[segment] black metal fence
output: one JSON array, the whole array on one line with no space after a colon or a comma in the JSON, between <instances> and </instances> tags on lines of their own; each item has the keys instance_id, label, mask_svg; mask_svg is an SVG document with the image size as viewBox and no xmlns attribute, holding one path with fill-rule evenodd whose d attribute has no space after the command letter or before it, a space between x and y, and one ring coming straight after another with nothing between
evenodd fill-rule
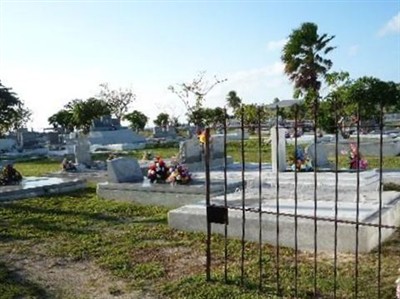
<instances>
[{"instance_id":1,"label":"black metal fence","mask_svg":"<svg viewBox=\"0 0 400 299\"><path fill-rule=\"evenodd\" d=\"M207 220L207 231L206 274L207 280L217 280L259 290L259 295L284 298L396 298L396 280L400 266L400 193L391 192L392 199L387 201L384 189L385 158L384 151L384 131L389 128L383 123L384 115L382 106L377 123L375 165L369 165L370 173L378 177L376 190L367 193L376 199L370 203L376 208L370 217L361 216L369 203L364 200L363 182L365 172L362 162L362 130L367 131L373 128L365 126L358 110L348 124L335 112L332 129L333 137L330 143L334 149L333 155L328 156L333 165L329 171L316 165L320 151L317 147L320 139L318 113L314 112L312 133L314 166L305 170L298 163L297 151L300 147L300 131L304 122L300 122L298 110L294 106L294 119L288 126L281 122L279 108L276 107L275 125L271 128L262 124L262 108L258 108L258 122L246 125L242 109L241 125L232 129L240 130L241 140L236 143L239 152L241 171L240 205L230 200L227 187L230 168L227 164L228 150L227 132L233 128L225 122L223 126L224 154L225 160L223 174L225 190L222 203L210 198L210 186L213 180L211 176L210 129L206 129L205 160ZM265 170L265 161L275 160L279 170L280 150L274 152L275 157L269 157L266 131L276 130L275 139L268 142L279 144L281 127L292 133L292 144L285 158L292 167L282 171ZM343 191L341 186L345 183L356 191L352 202L354 219L340 216L343 201ZM249 183L246 179L247 151L252 151L251 163L256 164L258 174L251 183L252 195L248 198ZM306 173L309 179L306 186L311 212L305 214L299 211L299 206L306 198L299 196L300 190L304 190L304 180L298 180ZM349 161L343 163L343 154L340 149L343 139L352 141L353 169L343 170L351 167ZM319 180L322 172L330 173L331 186L329 190L324 189ZM222 228L223 246L215 245L213 232L216 227ZM330 212L326 214L320 213L322 201L330 197ZM312 238L312 247L304 249L302 243L304 236ZM292 180L289 184L292 190L288 193L288 185L283 185L283 177L289 173ZM270 171L268 178L273 177L273 184L265 188L265 171ZM341 180L342 173L350 173L354 179L352 183ZM246 142L245 137L248 128L254 132L252 140ZM334 238L321 241L324 236L324 230ZM286 204L291 201L291 211L284 208L283 200ZM266 199L273 208L265 208ZM348 245L340 247L339 242ZM234 229L237 234L230 234ZM361 245L361 241L369 246ZM250 147L245 144L251 142Z\"/></svg>"}]
</instances>

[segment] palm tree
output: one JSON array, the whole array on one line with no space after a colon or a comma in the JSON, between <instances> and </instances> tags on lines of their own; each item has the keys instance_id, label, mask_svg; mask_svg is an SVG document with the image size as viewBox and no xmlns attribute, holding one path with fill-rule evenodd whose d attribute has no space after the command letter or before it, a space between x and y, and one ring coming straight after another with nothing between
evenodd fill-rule
<instances>
[{"instance_id":1,"label":"palm tree","mask_svg":"<svg viewBox=\"0 0 400 299\"><path fill-rule=\"evenodd\" d=\"M237 95L236 91L230 91L227 96L226 101L227 99L227 105L232 108L232 109L235 115L236 111L240 108L242 102L240 98Z\"/></svg>"},{"instance_id":2,"label":"palm tree","mask_svg":"<svg viewBox=\"0 0 400 299\"><path fill-rule=\"evenodd\" d=\"M332 65L332 61L323 57L335 48L327 45L335 36L328 36L326 33L320 36L317 32L318 28L316 24L312 23L303 23L299 29L295 29L291 34L287 43L285 44L281 58L285 66L284 71L295 84L295 98L303 94L307 102L311 100L315 100L319 98L319 91L321 87L321 78L324 78Z\"/></svg>"}]
</instances>

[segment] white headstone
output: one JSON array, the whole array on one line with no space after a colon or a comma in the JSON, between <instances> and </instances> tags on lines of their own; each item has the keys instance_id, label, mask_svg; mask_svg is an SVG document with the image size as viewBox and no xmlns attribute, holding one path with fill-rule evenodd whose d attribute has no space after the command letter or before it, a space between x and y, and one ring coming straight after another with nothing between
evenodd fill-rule
<instances>
[{"instance_id":1,"label":"white headstone","mask_svg":"<svg viewBox=\"0 0 400 299\"><path fill-rule=\"evenodd\" d=\"M181 163L190 163L201 162L202 160L202 148L200 143L197 137L195 135L193 138L183 141L180 144L179 155L179 159Z\"/></svg>"},{"instance_id":2,"label":"white headstone","mask_svg":"<svg viewBox=\"0 0 400 299\"><path fill-rule=\"evenodd\" d=\"M108 181L112 183L138 182L143 182L143 174L137 159L121 157L110 160L107 160L107 169Z\"/></svg>"},{"instance_id":3,"label":"white headstone","mask_svg":"<svg viewBox=\"0 0 400 299\"><path fill-rule=\"evenodd\" d=\"M313 167L324 168L332 168L331 162L328 159L327 153L323 144L319 143L314 143L312 144L311 144L307 147L306 152L307 156L311 159L311 162ZM315 147L316 149L317 154L315 154Z\"/></svg>"},{"instance_id":4,"label":"white headstone","mask_svg":"<svg viewBox=\"0 0 400 299\"><path fill-rule=\"evenodd\" d=\"M78 164L82 164L87 166L91 166L92 161L90 153L90 144L86 135L82 133L78 133L77 143L74 150L75 156L75 162Z\"/></svg>"},{"instance_id":5,"label":"white headstone","mask_svg":"<svg viewBox=\"0 0 400 299\"><path fill-rule=\"evenodd\" d=\"M278 127L278 131L275 126L271 128L271 151L272 171L275 172L282 172L286 170L286 142L285 133L286 129L282 127Z\"/></svg>"},{"instance_id":6,"label":"white headstone","mask_svg":"<svg viewBox=\"0 0 400 299\"><path fill-rule=\"evenodd\" d=\"M211 159L219 159L224 158L224 140L223 136L212 136L211 141L210 147L211 151Z\"/></svg>"}]
</instances>

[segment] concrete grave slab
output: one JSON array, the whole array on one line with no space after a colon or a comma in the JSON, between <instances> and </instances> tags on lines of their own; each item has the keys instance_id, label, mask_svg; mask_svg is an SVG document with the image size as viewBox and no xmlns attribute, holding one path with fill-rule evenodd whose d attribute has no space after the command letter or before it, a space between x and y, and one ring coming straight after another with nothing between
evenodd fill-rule
<instances>
[{"instance_id":1,"label":"concrete grave slab","mask_svg":"<svg viewBox=\"0 0 400 299\"><path fill-rule=\"evenodd\" d=\"M294 200L280 200L278 204L272 201L263 201L262 208L263 213L261 217L262 242L276 246L278 240L279 246L295 248L295 222L293 216L279 216L279 237L277 237L276 230L278 219L276 215L277 208L279 205L279 212L293 215L295 210ZM206 207L204 203L184 206L169 212L168 217L168 222L171 227L179 230L203 232L207 232ZM314 201L299 201L296 214L310 217L308 218L298 218L298 227L297 232L298 250L314 250L314 222L312 218L314 214ZM396 226L400 224L400 192L383 192L382 225ZM338 223L337 251L342 252L356 252L356 224ZM334 237L335 225L333 221L327 221L317 220L317 245L319 251L334 251ZM237 206L237 208L228 210L228 237L242 238L242 221L241 200L229 201L229 206ZM359 252L368 252L374 249L379 243L379 229L375 227L359 225ZM259 241L259 212L245 211L245 240L252 241ZM377 203L364 203L360 206L359 221L375 224L379 222L379 207ZM338 206L338 213L337 220L356 221L356 202L340 202ZM318 201L317 216L329 220L335 220L335 202L323 202ZM246 208L257 211L258 205L258 199L246 199ZM224 234L224 225L212 223L212 233ZM393 233L394 229L381 228L382 242ZM222 202L213 200L213 204L222 205Z\"/></svg>"},{"instance_id":2,"label":"concrete grave slab","mask_svg":"<svg viewBox=\"0 0 400 299\"><path fill-rule=\"evenodd\" d=\"M20 185L0 186L0 201L4 201L13 200L36 197L45 195L60 194L74 191L82 189L86 187L86 181L79 179L70 179L50 177L24 177Z\"/></svg>"},{"instance_id":3,"label":"concrete grave slab","mask_svg":"<svg viewBox=\"0 0 400 299\"><path fill-rule=\"evenodd\" d=\"M131 184L127 183L120 184L110 183L99 183L97 186L97 195L102 198L109 199L127 201L149 205L156 205L168 207L177 207L198 202L205 199L205 182L203 181L193 180L192 182L186 185L157 184L135 183ZM213 180L213 181L210 187L212 196L216 196L224 193L224 183L220 180ZM232 181L227 184L227 192L233 192L241 186L241 181Z\"/></svg>"},{"instance_id":4,"label":"concrete grave slab","mask_svg":"<svg viewBox=\"0 0 400 299\"><path fill-rule=\"evenodd\" d=\"M357 200L359 201L359 221L373 224L377 224L379 219L379 204L380 196L377 188L380 180L379 173L375 170L359 172L359 192L357 192L357 172L338 172L338 189L336 194L336 181L334 172L317 172L317 187L316 191L317 205L317 216L329 220L335 220L335 200L338 199L338 219L342 221L355 221ZM277 201L277 194L279 194L279 212L289 214L286 216L279 216L280 233L279 242L281 246L294 247L294 217L288 215L295 212L294 172L273 172L270 165L264 164L262 168L261 176L262 186L261 190L262 206L262 226L263 242L276 245ZM298 218L298 245L300 250L313 250L314 246L313 240L314 222L312 218L314 214L314 172L299 172L298 176L297 197L298 204L297 211L304 218ZM206 232L206 207L204 202L184 206L169 212L168 220L171 227L182 230ZM241 238L242 224L242 193L240 185L238 192L227 193L228 205L236 208L229 209L228 237ZM258 164L254 163L247 163L244 173L246 182L245 195L245 203L246 209L258 210L259 194L258 183L259 179ZM382 225L395 226L400 225L400 192L382 192ZM342 252L355 252L356 229L354 224L338 223L338 250ZM332 251L334 244L334 222L318 220L317 225L318 248L322 251ZM379 229L375 227L359 225L359 252L368 252L379 244ZM245 240L258 241L259 225L259 214L246 210L245 233ZM233 164L228 167L228 182L234 180L240 181L242 176L241 165ZM400 182L400 171L385 171L382 178L382 182ZM223 171L214 170L210 172L211 180L224 179ZM224 195L212 196L211 204L223 205ZM381 228L382 240L388 238L394 231L393 229ZM224 225L212 224L213 232L224 233ZM277 193L276 182L276 176L279 176L279 193ZM202 173L195 173L198 179L204 178Z\"/></svg>"}]
</instances>

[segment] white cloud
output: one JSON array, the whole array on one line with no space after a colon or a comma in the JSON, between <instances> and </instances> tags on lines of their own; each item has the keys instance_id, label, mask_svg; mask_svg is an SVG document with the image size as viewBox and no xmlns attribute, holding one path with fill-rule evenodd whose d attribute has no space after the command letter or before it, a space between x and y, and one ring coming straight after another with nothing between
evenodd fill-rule
<instances>
[{"instance_id":1,"label":"white cloud","mask_svg":"<svg viewBox=\"0 0 400 299\"><path fill-rule=\"evenodd\" d=\"M267 50L271 51L282 50L285 44L287 43L288 39L280 39L282 40L273 41L269 41L267 44Z\"/></svg>"},{"instance_id":2,"label":"white cloud","mask_svg":"<svg viewBox=\"0 0 400 299\"><path fill-rule=\"evenodd\" d=\"M348 51L348 55L351 56L351 57L356 55L359 51L359 45L353 45L349 47Z\"/></svg>"},{"instance_id":3,"label":"white cloud","mask_svg":"<svg viewBox=\"0 0 400 299\"><path fill-rule=\"evenodd\" d=\"M226 96L231 90L235 90L244 103L255 103L260 104L269 103L276 97L283 99L292 98L292 87L283 72L284 66L280 61L278 61L270 65L261 68L237 71L237 72L225 74L223 77L228 78L228 81L215 87L207 97L205 105L209 107L214 107L218 106L222 107L226 105Z\"/></svg>"},{"instance_id":4,"label":"white cloud","mask_svg":"<svg viewBox=\"0 0 400 299\"><path fill-rule=\"evenodd\" d=\"M399 34L400 32L400 11L398 14L391 19L382 27L378 33L379 36L382 36L390 34Z\"/></svg>"}]
</instances>

